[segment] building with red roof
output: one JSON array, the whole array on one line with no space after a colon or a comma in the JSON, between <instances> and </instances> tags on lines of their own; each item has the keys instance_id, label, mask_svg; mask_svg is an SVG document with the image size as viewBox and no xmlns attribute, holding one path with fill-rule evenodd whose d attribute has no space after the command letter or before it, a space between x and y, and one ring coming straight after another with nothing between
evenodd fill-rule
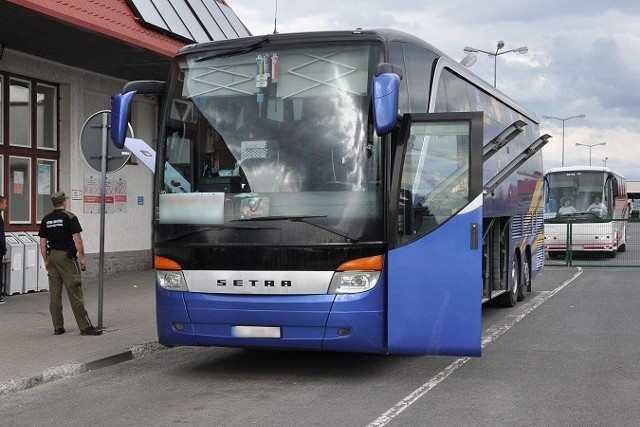
<instances>
[{"instance_id":1,"label":"building with red roof","mask_svg":"<svg viewBox=\"0 0 640 427\"><path fill-rule=\"evenodd\" d=\"M129 80L144 78L164 78L171 57L182 47L193 40L156 29L135 15L135 2L120 0L4 0L0 5L0 42L4 47L71 66ZM246 28L235 21L236 36L248 35ZM223 0L204 0L213 3L217 3L230 10ZM202 0L189 0L194 4Z\"/></svg>"},{"instance_id":2,"label":"building with red roof","mask_svg":"<svg viewBox=\"0 0 640 427\"><path fill-rule=\"evenodd\" d=\"M37 231L41 218L52 209L50 194L63 190L70 198L68 209L77 214L84 229L83 236L88 259L87 275L97 275L100 242L99 215L89 196L96 193L96 177L101 176L87 160L82 140L86 126L97 112L109 110L112 94L119 92L126 81L144 79L165 80L171 59L178 50L189 43L247 36L249 32L224 0L1 0L0 5L0 195L7 197L8 207L4 213L5 230L9 232ZM124 186L124 203L107 205L106 210L110 215L103 246L108 253L103 270L109 272L151 267L152 175L143 167L132 161L108 176L107 188L111 188L115 181ZM155 97L142 97L134 103L132 114L135 118L134 134L149 141L155 141L158 106Z\"/></svg>"}]
</instances>

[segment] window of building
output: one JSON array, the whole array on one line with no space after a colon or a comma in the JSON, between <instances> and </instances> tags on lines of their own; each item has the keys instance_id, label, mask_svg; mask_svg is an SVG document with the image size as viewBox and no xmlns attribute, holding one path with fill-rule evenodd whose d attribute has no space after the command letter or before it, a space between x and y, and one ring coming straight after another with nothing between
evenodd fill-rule
<instances>
[{"instance_id":1,"label":"window of building","mask_svg":"<svg viewBox=\"0 0 640 427\"><path fill-rule=\"evenodd\" d=\"M56 183L57 161L48 159L37 159L37 181L36 204L36 216L39 222L51 209L50 195L58 188L53 184Z\"/></svg>"},{"instance_id":2,"label":"window of building","mask_svg":"<svg viewBox=\"0 0 640 427\"><path fill-rule=\"evenodd\" d=\"M13 146L31 147L31 107L30 103L31 99L31 84L27 81L15 78L9 79L9 121L8 125L9 129L9 144Z\"/></svg>"},{"instance_id":3,"label":"window of building","mask_svg":"<svg viewBox=\"0 0 640 427\"><path fill-rule=\"evenodd\" d=\"M53 86L40 83L38 83L36 99L37 105L37 126L36 130L37 142L37 147L43 149L49 149L53 150L57 149L57 88Z\"/></svg>"},{"instance_id":4,"label":"window of building","mask_svg":"<svg viewBox=\"0 0 640 427\"><path fill-rule=\"evenodd\" d=\"M0 145L3 144L4 138L4 116L3 112L4 110L3 106L4 86L4 80L2 75L0 75Z\"/></svg>"},{"instance_id":5,"label":"window of building","mask_svg":"<svg viewBox=\"0 0 640 427\"><path fill-rule=\"evenodd\" d=\"M8 208L4 215L6 228L10 231L36 229L42 217L51 210L50 194L57 190L59 154L59 135L58 122L59 116L58 87L53 84L26 77L0 73L0 193L7 198Z\"/></svg>"},{"instance_id":6,"label":"window of building","mask_svg":"<svg viewBox=\"0 0 640 427\"><path fill-rule=\"evenodd\" d=\"M0 155L0 188L4 188L4 156ZM4 216L6 219L7 214L5 212ZM3 191L2 195L6 194Z\"/></svg>"},{"instance_id":7,"label":"window of building","mask_svg":"<svg viewBox=\"0 0 640 427\"><path fill-rule=\"evenodd\" d=\"M9 196L8 200L11 224L31 224L31 193L30 189L31 179L31 159L23 157L9 156Z\"/></svg>"}]
</instances>

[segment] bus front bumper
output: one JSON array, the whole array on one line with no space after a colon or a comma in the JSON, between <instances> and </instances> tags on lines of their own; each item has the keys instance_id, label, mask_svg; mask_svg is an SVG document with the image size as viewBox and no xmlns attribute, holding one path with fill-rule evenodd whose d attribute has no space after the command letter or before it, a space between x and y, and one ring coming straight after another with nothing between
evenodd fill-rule
<instances>
[{"instance_id":1,"label":"bus front bumper","mask_svg":"<svg viewBox=\"0 0 640 427\"><path fill-rule=\"evenodd\" d=\"M341 295L289 295L285 296L212 294L171 291L156 286L156 317L159 343L165 345L210 346L293 349L362 352L369 353L385 353L386 343L386 321L380 289L359 294Z\"/></svg>"}]
</instances>

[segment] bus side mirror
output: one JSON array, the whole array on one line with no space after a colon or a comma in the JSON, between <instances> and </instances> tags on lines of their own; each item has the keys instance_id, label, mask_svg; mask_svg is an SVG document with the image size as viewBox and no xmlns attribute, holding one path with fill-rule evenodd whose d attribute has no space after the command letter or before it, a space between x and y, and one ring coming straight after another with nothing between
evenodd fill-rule
<instances>
[{"instance_id":1,"label":"bus side mirror","mask_svg":"<svg viewBox=\"0 0 640 427\"><path fill-rule=\"evenodd\" d=\"M401 76L395 72L382 72L374 77L373 82L373 105L374 123L376 131L378 135L383 135L391 132L396 125L400 82ZM383 65L391 65L389 64L380 64Z\"/></svg>"},{"instance_id":2,"label":"bus side mirror","mask_svg":"<svg viewBox=\"0 0 640 427\"><path fill-rule=\"evenodd\" d=\"M128 121L132 100L135 94L160 95L164 93L166 86L165 81L147 80L128 81L124 86L121 93L114 95L112 100L111 119L111 138L114 145L120 149L124 148L128 127Z\"/></svg>"},{"instance_id":3,"label":"bus side mirror","mask_svg":"<svg viewBox=\"0 0 640 427\"><path fill-rule=\"evenodd\" d=\"M112 141L115 146L121 150L124 146L128 128L128 117L129 119L131 101L136 93L134 90L123 94L117 94L113 96L111 112L111 127L110 132Z\"/></svg>"}]
</instances>

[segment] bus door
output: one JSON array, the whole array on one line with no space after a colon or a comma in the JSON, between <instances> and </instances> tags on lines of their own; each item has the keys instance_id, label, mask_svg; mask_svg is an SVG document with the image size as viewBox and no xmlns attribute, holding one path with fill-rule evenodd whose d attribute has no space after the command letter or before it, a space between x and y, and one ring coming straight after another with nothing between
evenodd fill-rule
<instances>
[{"instance_id":1,"label":"bus door","mask_svg":"<svg viewBox=\"0 0 640 427\"><path fill-rule=\"evenodd\" d=\"M390 154L392 165L390 184L389 242L393 242L386 261L388 285L388 348L390 353L479 356L481 351L482 263L482 185L483 113L468 113L408 114L404 116L397 143Z\"/></svg>"}]
</instances>

